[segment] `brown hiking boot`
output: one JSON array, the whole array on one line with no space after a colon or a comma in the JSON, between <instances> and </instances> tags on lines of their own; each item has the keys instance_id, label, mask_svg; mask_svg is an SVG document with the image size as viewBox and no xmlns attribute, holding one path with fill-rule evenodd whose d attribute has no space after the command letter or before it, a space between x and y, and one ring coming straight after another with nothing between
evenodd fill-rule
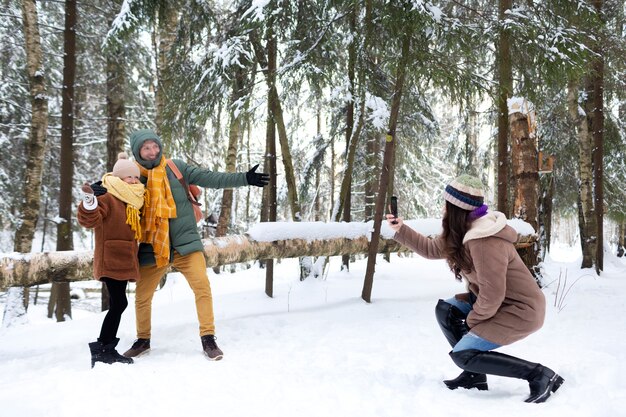
<instances>
[{"instance_id":1,"label":"brown hiking boot","mask_svg":"<svg viewBox=\"0 0 626 417\"><path fill-rule=\"evenodd\" d=\"M201 340L204 353L206 354L209 360L213 360L215 361L223 359L223 353L221 349L217 346L214 335L206 335L201 337Z\"/></svg>"},{"instance_id":2,"label":"brown hiking boot","mask_svg":"<svg viewBox=\"0 0 626 417\"><path fill-rule=\"evenodd\" d=\"M138 338L133 344L130 349L125 352L123 356L130 358L134 357L138 357L150 351L150 339L144 339Z\"/></svg>"}]
</instances>

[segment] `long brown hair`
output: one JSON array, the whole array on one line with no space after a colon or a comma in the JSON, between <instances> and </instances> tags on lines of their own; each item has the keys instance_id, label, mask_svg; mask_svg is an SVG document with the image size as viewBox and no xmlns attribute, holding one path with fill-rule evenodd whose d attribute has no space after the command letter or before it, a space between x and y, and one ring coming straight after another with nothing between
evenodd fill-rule
<instances>
[{"instance_id":1,"label":"long brown hair","mask_svg":"<svg viewBox=\"0 0 626 417\"><path fill-rule=\"evenodd\" d=\"M451 270L454 274L456 279L460 281L462 278L461 272L470 273L473 269L473 262L467 250L463 244L463 239L469 228L470 223L468 220L469 211L460 208L446 201L446 209L445 214L442 220L443 234L445 245L444 251L447 263Z\"/></svg>"}]
</instances>

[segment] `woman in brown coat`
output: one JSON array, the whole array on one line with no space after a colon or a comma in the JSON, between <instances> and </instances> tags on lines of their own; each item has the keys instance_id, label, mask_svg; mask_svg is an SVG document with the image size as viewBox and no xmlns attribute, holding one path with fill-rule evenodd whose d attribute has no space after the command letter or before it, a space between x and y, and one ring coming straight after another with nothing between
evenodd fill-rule
<instances>
[{"instance_id":1,"label":"woman in brown coat","mask_svg":"<svg viewBox=\"0 0 626 417\"><path fill-rule=\"evenodd\" d=\"M83 227L95 229L95 244L93 268L95 279L104 282L107 287L110 298L110 306L102 324L100 335L97 341L89 344L91 355L91 367L97 362L112 364L118 362L131 364L133 360L120 355L115 348L120 339L116 337L122 314L128 304L126 293L127 282L139 279L139 268L137 255L138 249L137 239L140 234L139 212L144 202L144 187L139 180L140 171L137 165L129 160L125 153L120 153L112 172L103 177L102 184L107 189L107 193L96 198L92 188L87 184L83 185L83 199L78 209L78 221Z\"/></svg>"},{"instance_id":2,"label":"woman in brown coat","mask_svg":"<svg viewBox=\"0 0 626 417\"><path fill-rule=\"evenodd\" d=\"M507 223L505 215L498 212L487 212L480 180L467 174L454 179L445 189L444 196L446 203L444 217L442 221L443 233L434 239L430 239L416 232L392 215L387 215L389 226L396 232L394 239L427 259L445 259L458 280L466 279L469 291L446 300L439 300L436 309L436 317L443 332L453 349L450 353L452 359L463 371L456 379L443 381L450 389L465 388L488 389L486 374L518 378L528 380L531 394L525 401L538 403L543 402L563 384L564 379L547 367L493 351L498 347L516 342L542 327L545 314L545 297L515 249L517 234Z\"/></svg>"}]
</instances>

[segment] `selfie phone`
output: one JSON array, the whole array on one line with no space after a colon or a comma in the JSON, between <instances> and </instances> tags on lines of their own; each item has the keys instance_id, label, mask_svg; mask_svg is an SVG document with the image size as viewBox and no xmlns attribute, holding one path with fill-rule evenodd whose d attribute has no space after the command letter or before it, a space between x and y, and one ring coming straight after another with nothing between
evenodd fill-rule
<instances>
[{"instance_id":1,"label":"selfie phone","mask_svg":"<svg viewBox=\"0 0 626 417\"><path fill-rule=\"evenodd\" d=\"M390 211L392 215L396 218L398 217L397 196L391 196L390 199ZM395 224L397 224L397 222L398 221L394 220L390 223Z\"/></svg>"}]
</instances>

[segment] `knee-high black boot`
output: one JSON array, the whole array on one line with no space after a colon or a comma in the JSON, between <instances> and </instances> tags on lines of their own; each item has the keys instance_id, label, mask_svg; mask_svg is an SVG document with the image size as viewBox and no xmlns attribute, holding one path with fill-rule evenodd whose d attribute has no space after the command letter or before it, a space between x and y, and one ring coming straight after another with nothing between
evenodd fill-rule
<instances>
[{"instance_id":1,"label":"knee-high black boot","mask_svg":"<svg viewBox=\"0 0 626 417\"><path fill-rule=\"evenodd\" d=\"M551 393L556 391L564 382L563 378L550 369L540 364L531 362L519 358L496 352L470 349L457 352L451 352L450 355L457 366L466 371L480 373L523 379L529 381L530 395L524 402L529 402L540 403L545 401L550 397Z\"/></svg>"},{"instance_id":2,"label":"knee-high black boot","mask_svg":"<svg viewBox=\"0 0 626 417\"><path fill-rule=\"evenodd\" d=\"M465 322L465 316L460 309L440 299L437 304L435 310L437 321L444 335L453 348L468 331ZM453 390L459 388L463 388L468 389L475 388L479 390L488 390L487 377L483 374L463 371L459 376L453 379L443 381L449 389Z\"/></svg>"}]
</instances>

